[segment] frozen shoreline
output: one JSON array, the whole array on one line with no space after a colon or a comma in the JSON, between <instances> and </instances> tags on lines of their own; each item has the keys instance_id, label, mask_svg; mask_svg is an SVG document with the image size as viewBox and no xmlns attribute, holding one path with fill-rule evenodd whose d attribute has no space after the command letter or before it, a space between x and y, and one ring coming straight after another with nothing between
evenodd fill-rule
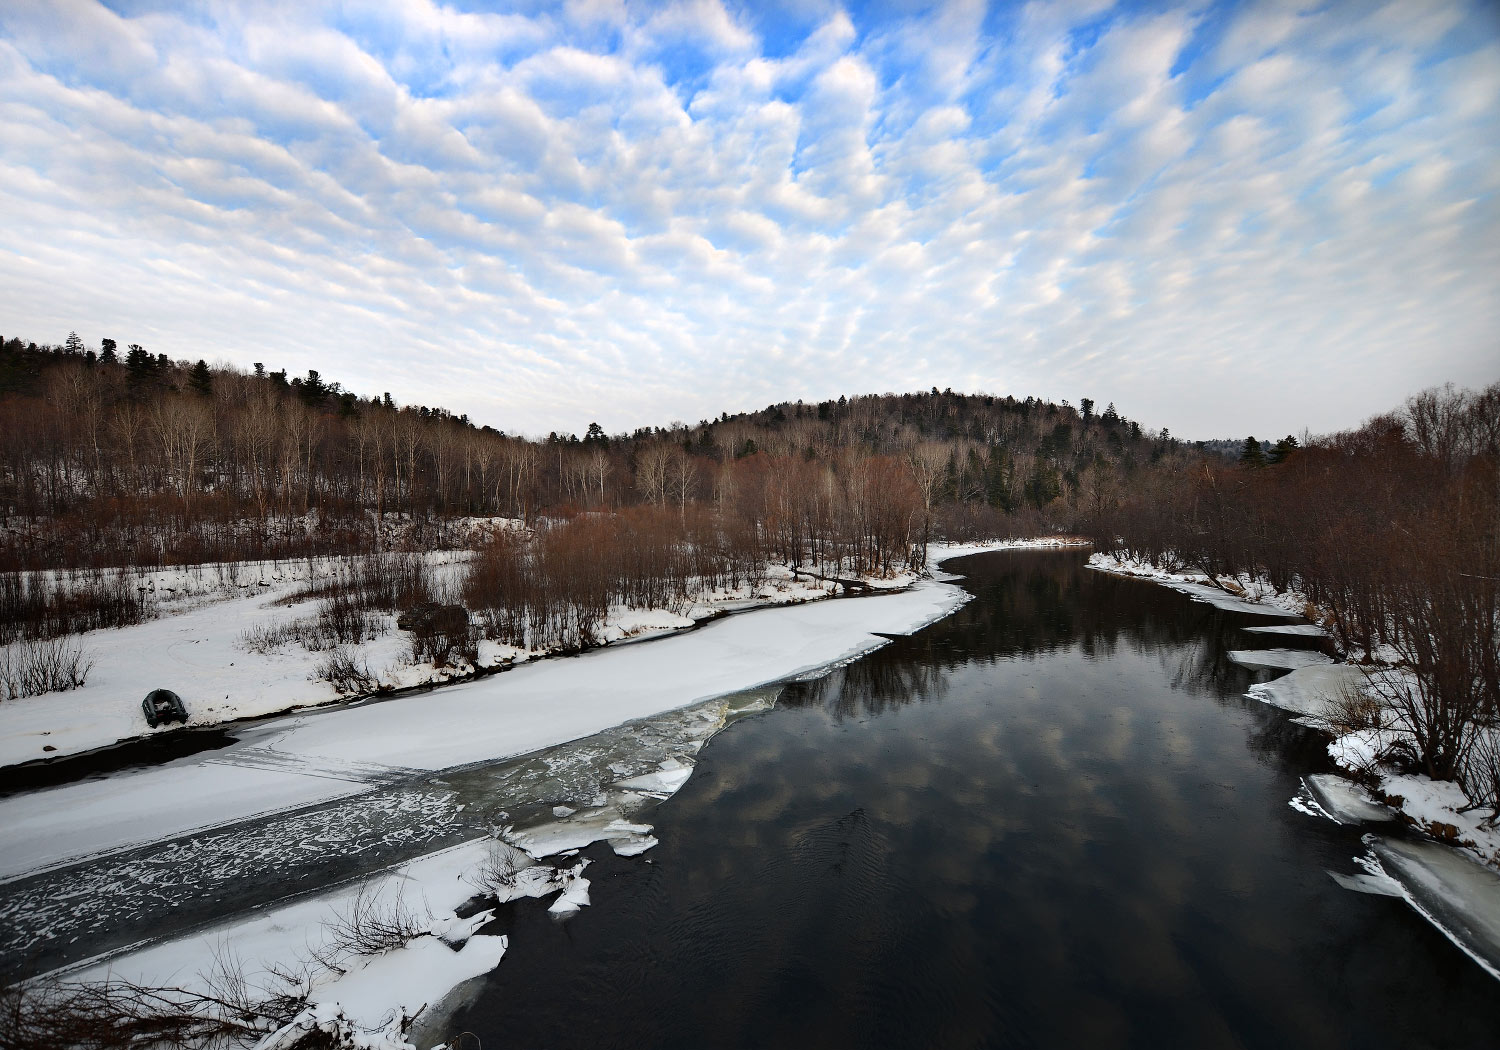
<instances>
[{"instance_id":1,"label":"frozen shoreline","mask_svg":"<svg viewBox=\"0 0 1500 1050\"><path fill-rule=\"evenodd\" d=\"M968 596L938 579L923 579L900 592L776 607L718 619L694 631L665 636L645 644L601 648L575 657L531 662L503 674L452 685L432 693L371 704L308 711L247 728L236 745L158 767L16 795L0 801L0 883L81 858L325 801L404 777L523 754L642 717L852 659L887 643L881 635L910 633L953 611ZM1007 548L995 544L933 549L931 563L971 553Z\"/></svg>"},{"instance_id":2,"label":"frozen shoreline","mask_svg":"<svg viewBox=\"0 0 1500 1050\"><path fill-rule=\"evenodd\" d=\"M1327 774L1305 778L1305 794L1289 800L1292 807L1311 816L1353 826L1399 820L1426 836L1422 841L1404 841L1371 833L1365 837L1371 853L1359 861L1366 871L1355 876L1330 873L1345 889L1400 897L1492 975L1500 979L1500 830L1485 824L1456 785L1379 768L1374 760L1395 729L1362 730L1340 735L1328 722L1330 703L1349 693L1367 692L1367 669L1300 650L1272 649L1230 651L1230 660L1248 668L1287 669L1286 675L1250 686L1246 696L1288 712L1299 722L1333 737L1327 748L1335 763L1350 774L1373 777L1380 789L1374 795L1353 780ZM1302 595L1275 592L1266 582L1238 578L1235 582L1247 599L1221 592L1200 575L1169 572L1150 565L1096 553L1090 557L1090 567L1118 575L1149 580L1230 611L1296 616L1312 610ZM1313 623L1244 628L1274 643L1278 637L1328 637L1322 627Z\"/></svg>"},{"instance_id":3,"label":"frozen shoreline","mask_svg":"<svg viewBox=\"0 0 1500 1050\"><path fill-rule=\"evenodd\" d=\"M407 770L437 770L530 751L636 717L825 669L889 644L884 635L911 634L960 607L968 598L947 573L938 571L896 593L793 606L720 620L699 631L642 645L606 648L572 660L548 661L421 698L296 716L254 730L250 748L259 763L224 771L237 777L265 775L304 802L351 789L338 770L367 770L396 755ZM429 931L400 948L314 981L317 994L297 1024L340 1033L354 1046L400 1047L410 1014L499 963L507 945L456 912L475 893L465 880L496 848L490 840L477 840L398 866L390 874L403 885L418 887L435 918ZM185 775L214 780L213 762L202 759L108 780L108 791L76 784L0 801L0 853L10 874L61 862L87 839L94 850L189 831L201 814L148 814L144 825L127 820L142 800L173 789ZM347 907L355 890L347 887L101 962L94 970L70 968L72 978L114 976L150 982L189 983L223 951L267 962L292 956L307 930ZM533 861L603 839L619 855L632 856L654 846L650 825L636 822L636 810L676 792L691 774L690 756L712 733L688 733L680 757L663 760L655 770L622 778L593 806L558 805L551 820L499 830L501 839ZM551 910L564 916L589 903L581 865L533 875L527 884L541 893L560 892ZM1046 540L933 547L928 565L984 551L1073 545ZM82 814L64 836L54 825L59 813ZM215 806L253 792L241 786L216 796ZM439 933L448 941L437 959L430 958Z\"/></svg>"},{"instance_id":4,"label":"frozen shoreline","mask_svg":"<svg viewBox=\"0 0 1500 1050\"><path fill-rule=\"evenodd\" d=\"M167 594L161 616L129 627L91 631L75 638L93 662L87 683L79 688L0 703L0 767L42 764L170 735L180 727L149 727L139 704L151 689L169 688L182 695L189 709L188 729L233 728L238 723L342 706L367 698L342 695L315 673L327 655L289 642L267 651L250 651L244 636L309 615L312 603L282 604L307 582L334 574L337 558L306 562L266 563L160 570L140 576L154 593ZM782 565L769 565L764 583L731 591L706 591L683 610L612 608L601 629L606 649L680 634L729 615L828 600L844 593L838 582L810 577ZM376 675L381 693L461 684L565 654L528 651L486 640L478 642L478 666L461 670L411 661L409 638L388 615L385 634L347 649ZM933 545L930 559L959 556L952 551L1064 545L1064 540L1002 541L974 548ZM919 575L908 571L892 579L860 579L873 596L911 589ZM462 552L433 552L428 561L439 574L455 578L467 556Z\"/></svg>"}]
</instances>

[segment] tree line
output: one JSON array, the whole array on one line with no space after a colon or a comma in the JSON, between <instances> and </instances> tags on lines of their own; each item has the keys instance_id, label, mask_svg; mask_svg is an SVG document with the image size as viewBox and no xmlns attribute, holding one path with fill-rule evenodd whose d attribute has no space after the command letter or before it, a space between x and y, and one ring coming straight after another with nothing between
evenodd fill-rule
<instances>
[{"instance_id":1,"label":"tree line","mask_svg":"<svg viewBox=\"0 0 1500 1050\"><path fill-rule=\"evenodd\" d=\"M389 393L362 397L312 371L298 377L257 364L250 370L177 360L105 338L97 350L73 333L58 346L0 339L0 570L157 565L363 551L378 544L383 525L396 520L418 546L446 542L466 516L508 516L534 523L635 506L675 509L680 519L703 507L791 565L813 562L860 572L888 572L911 561L934 535L976 535L1057 526L1115 499L1136 472L1187 452L1166 434L1148 434L1112 406L1097 414L1089 398L1078 405L944 391L777 404L755 412L609 435L592 423L583 436L554 433L538 440L481 425L441 408L398 404Z\"/></svg>"}]
</instances>

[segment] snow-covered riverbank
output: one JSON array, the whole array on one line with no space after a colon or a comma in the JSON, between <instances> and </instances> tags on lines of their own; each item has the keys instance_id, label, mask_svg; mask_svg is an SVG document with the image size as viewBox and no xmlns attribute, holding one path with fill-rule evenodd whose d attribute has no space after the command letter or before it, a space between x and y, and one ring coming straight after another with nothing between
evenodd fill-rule
<instances>
[{"instance_id":1,"label":"snow-covered riverbank","mask_svg":"<svg viewBox=\"0 0 1500 1050\"><path fill-rule=\"evenodd\" d=\"M1432 842L1404 842L1374 833L1366 835L1367 855L1358 859L1366 874L1334 876L1347 889L1400 896L1492 974L1500 978L1500 832L1487 810L1473 808L1459 786L1385 766L1378 759L1401 734L1399 713L1387 711L1383 728L1348 731L1337 728L1334 710L1356 695L1378 705L1378 691L1370 688L1370 675L1405 675L1397 668L1359 666L1307 650L1268 648L1231 651L1230 659L1250 669L1288 670L1282 677L1250 685L1247 697L1292 713L1298 722L1330 735L1329 756L1351 779L1323 776L1307 777L1303 791L1289 803L1303 813L1345 824L1374 826L1395 820L1425 834ZM1097 553L1090 556L1090 567L1109 573L1150 580L1227 611L1273 616L1316 616L1317 611L1302 594L1277 591L1266 582L1242 576L1213 583L1202 574L1164 570L1152 565ZM1274 645L1278 638L1329 636L1321 623L1243 627L1244 632Z\"/></svg>"},{"instance_id":2,"label":"snow-covered riverbank","mask_svg":"<svg viewBox=\"0 0 1500 1050\"><path fill-rule=\"evenodd\" d=\"M337 703L349 699L318 674L329 653L309 650L290 638L274 645L261 641L297 619L307 619L314 603L288 603L310 582L335 574L341 565L336 558L306 562L254 563L206 572L202 568L162 570L140 577L158 599L156 618L124 628L92 631L73 639L91 665L83 687L0 703L0 767L73 755L127 741L175 731L176 727L150 728L139 705L152 689L168 688L184 697L191 727L206 727ZM706 591L684 609L612 609L600 632L607 642L615 643L682 631L723 613L830 598L841 592L839 584L796 576L785 566L771 565L761 583L732 590ZM471 678L475 670L512 666L549 655L484 640L478 641L478 668L437 666L412 658L410 637L388 615L378 617L382 630L376 638L342 648L357 664L369 669L376 690L389 691ZM439 583L455 584L469 554L455 551L424 556ZM895 590L911 584L914 574L878 583Z\"/></svg>"},{"instance_id":3,"label":"snow-covered riverbank","mask_svg":"<svg viewBox=\"0 0 1500 1050\"><path fill-rule=\"evenodd\" d=\"M557 894L551 910L565 915L588 903L586 878L576 861L555 858L602 839L620 856L645 852L656 842L640 811L679 789L691 773L693 754L716 728L747 708L742 699L711 701L762 683L818 674L888 643L883 635L908 634L958 608L967 595L939 571L890 594L787 606L720 620L692 633L535 664L423 696L309 713L256 727L234 748L157 769L0 800L0 851L9 878L55 866L80 856L244 819L265 809L304 806L365 789L372 780L414 776L532 751L658 711L684 708L673 751L647 770L611 763L615 778L588 797L572 797L495 831L498 837L473 841L391 869L385 882L416 894L425 926L401 946L327 967L309 958L309 936L347 916L361 890L350 886L101 962L85 975L189 987L208 979L224 953L255 964L262 983L279 981L267 967L298 966L309 994L294 1024L338 1032L348 1045L397 1046L412 1014L470 977L494 967L505 951L504 938L486 935L472 899L503 848L516 893ZM932 548L930 563L988 550L1065 544L1046 540ZM175 800L168 810L150 803L161 797Z\"/></svg>"}]
</instances>

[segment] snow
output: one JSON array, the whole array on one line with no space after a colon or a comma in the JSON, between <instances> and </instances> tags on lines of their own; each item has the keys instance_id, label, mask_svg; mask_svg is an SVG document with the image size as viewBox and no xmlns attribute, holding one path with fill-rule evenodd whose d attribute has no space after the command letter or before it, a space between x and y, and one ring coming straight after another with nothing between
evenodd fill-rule
<instances>
[{"instance_id":1,"label":"snow","mask_svg":"<svg viewBox=\"0 0 1500 1050\"><path fill-rule=\"evenodd\" d=\"M247 815L342 797L373 785L533 751L679 707L672 754L648 764L618 759L603 797L547 807L537 823L499 828L503 841L477 839L388 869L385 885L431 917L424 933L381 955L342 958L334 971L313 959L318 933L364 891L349 883L314 896L236 916L213 928L70 969L70 976L96 980L111 974L146 984L204 988L216 959L244 960L252 986L267 993L286 990L269 969L304 969L310 988L307 1010L287 1029L267 1037L262 1048L285 1046L313 1027L340 1034L350 1045L375 1050L404 1047L408 1018L499 963L509 942L477 932L488 912L460 920L455 912L473 895L497 851L521 849L529 860L573 852L601 839L620 856L635 856L658 844L639 811L681 788L694 769L690 755L732 718L767 706L756 685L804 675L887 644L882 635L912 632L959 607L967 595L944 581L930 578L887 594L778 608L724 620L646 645L606 649L573 659L544 661L419 697L296 715L245 731L235 747L147 771L0 800L0 853L10 871L35 870L81 851L158 839ZM535 863L519 869L498 898L557 895L548 910L562 919L591 903L583 859L569 869ZM1012 543L933 548L933 560L1023 545ZM49 835L62 819L64 835Z\"/></svg>"},{"instance_id":2,"label":"snow","mask_svg":"<svg viewBox=\"0 0 1500 1050\"><path fill-rule=\"evenodd\" d=\"M242 731L236 746L99 784L73 784L51 790L44 803L27 796L0 799L0 851L5 872L30 871L67 858L92 842L108 848L172 837L217 821L213 814L221 804L231 819L334 799L371 780L364 772L396 758L411 775L527 753L638 718L853 658L886 644L881 634L906 633L949 613L967 597L959 588L926 579L901 592L777 607L722 619L648 644L596 650L574 658L531 662L494 676L452 685L432 693L357 706L310 711ZM38 813L70 813L66 834L54 843ZM233 779L234 790L197 792L219 776ZM183 617L130 629L178 629ZM34 699L67 706L72 694ZM160 682L160 674L137 670L141 677Z\"/></svg>"},{"instance_id":3,"label":"snow","mask_svg":"<svg viewBox=\"0 0 1500 1050\"><path fill-rule=\"evenodd\" d=\"M119 775L106 780L86 781L0 799L0 884L32 871L53 867L77 857L101 855L162 837L162 810L170 813L170 826L183 833L200 831L286 808L306 800L308 776L229 766L207 760L195 763L179 763L146 772ZM359 792L358 784L321 779L319 797L334 798Z\"/></svg>"},{"instance_id":4,"label":"snow","mask_svg":"<svg viewBox=\"0 0 1500 1050\"><path fill-rule=\"evenodd\" d=\"M1251 685L1247 693L1249 697L1296 714L1321 718L1326 714L1328 705L1347 688L1358 688L1364 681L1363 672L1357 667L1339 664L1316 664L1298 668L1273 681Z\"/></svg>"},{"instance_id":5,"label":"snow","mask_svg":"<svg viewBox=\"0 0 1500 1050\"><path fill-rule=\"evenodd\" d=\"M1219 577L1216 581L1203 573L1169 571L1150 564L1131 559L1121 559L1105 553L1094 553L1089 560L1089 567L1114 574L1150 580L1223 610L1264 616L1297 617L1304 616L1311 605L1301 595L1289 592L1278 592L1266 582L1243 575Z\"/></svg>"},{"instance_id":6,"label":"snow","mask_svg":"<svg viewBox=\"0 0 1500 1050\"><path fill-rule=\"evenodd\" d=\"M1251 633L1309 637L1328 637L1328 631L1316 624L1280 624L1274 625L1247 627L1241 629Z\"/></svg>"},{"instance_id":7,"label":"snow","mask_svg":"<svg viewBox=\"0 0 1500 1050\"><path fill-rule=\"evenodd\" d=\"M305 976L311 988L308 1008L278 1036L269 1035L261 1047L287 1045L295 1032L335 1022L354 1047L367 1048L404 1047L404 1021L444 998L453 987L495 969L508 947L507 937L475 934L490 913L459 920L453 913L475 894L465 876L483 864L493 843L481 838L394 868L375 892L380 902L400 901L413 913L446 913L404 946L371 956L342 953L337 958L338 970L329 970L313 957L324 953L323 930L352 906L358 894L371 892L369 885L345 885L315 897L237 918L196 935L166 941L120 957L75 968L66 976L79 980L127 979L145 984L208 991L217 960L234 960L243 966L251 989L262 996L288 990L271 971L272 967ZM562 890L574 904L587 904L587 889L571 890L581 865L522 885L521 892L539 896Z\"/></svg>"},{"instance_id":8,"label":"snow","mask_svg":"<svg viewBox=\"0 0 1500 1050\"><path fill-rule=\"evenodd\" d=\"M159 618L125 628L90 632L76 638L93 664L86 684L78 689L9 701L0 706L0 767L90 751L122 741L175 731L176 727L150 728L139 706L152 689L168 687L183 697L189 712L188 726L209 726L337 703L342 697L315 673L327 654L307 651L292 642L264 653L249 650L245 635L316 615L316 603L278 604L294 596L308 580L333 576L347 559L321 559L194 566L131 574L141 587L158 596ZM611 608L601 628L605 642L633 641L687 630L721 613L823 600L843 593L840 583L812 578L781 565L768 565L760 585L704 592L682 610ZM398 689L451 681L470 672L412 663L408 636L386 615L382 636L349 648L385 688ZM985 550L1065 546L1078 541L1049 539L930 547L932 561ZM524 662L545 655L482 640L478 660L484 668ZM438 551L423 555L442 580L455 582L469 554L463 551ZM919 579L909 571L887 579L861 578L874 592L903 591ZM458 531L466 533L514 526L514 522L476 519ZM875 627L886 634L919 629L925 622L898 619L894 628ZM927 622L949 610L936 607Z\"/></svg>"},{"instance_id":9,"label":"snow","mask_svg":"<svg viewBox=\"0 0 1500 1050\"><path fill-rule=\"evenodd\" d=\"M301 717L262 746L279 751L363 761L399 754L403 764L434 770L522 753L598 731L621 722L738 689L792 677L804 671L864 653L886 643L875 632L895 633L950 611L959 601L955 588L925 580L909 590L894 594L797 605L719 620L690 633L666 637L649 644L592 651L573 658L528 664L496 677L454 685L412 701L380 703Z\"/></svg>"},{"instance_id":10,"label":"snow","mask_svg":"<svg viewBox=\"0 0 1500 1050\"><path fill-rule=\"evenodd\" d=\"M1305 667L1332 664L1332 659L1319 652L1308 650L1274 648L1263 650L1250 650L1230 651L1227 656L1231 661L1247 668L1256 669L1293 669Z\"/></svg>"},{"instance_id":11,"label":"snow","mask_svg":"<svg viewBox=\"0 0 1500 1050\"><path fill-rule=\"evenodd\" d=\"M1394 820L1393 812L1372 798L1366 790L1346 778L1330 774L1314 774L1304 778L1304 783L1321 810L1331 819L1340 824L1357 824L1367 822L1384 822Z\"/></svg>"}]
</instances>

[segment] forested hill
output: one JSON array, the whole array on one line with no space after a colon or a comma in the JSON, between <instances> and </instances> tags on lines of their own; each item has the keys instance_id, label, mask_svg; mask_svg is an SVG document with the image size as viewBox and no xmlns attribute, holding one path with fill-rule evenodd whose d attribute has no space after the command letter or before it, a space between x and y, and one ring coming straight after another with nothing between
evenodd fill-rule
<instances>
[{"instance_id":1,"label":"forested hill","mask_svg":"<svg viewBox=\"0 0 1500 1050\"><path fill-rule=\"evenodd\" d=\"M581 511L637 505L732 508L761 519L781 488L799 489L804 500L858 501L876 485L887 502L922 519L922 531L1010 531L1023 527L1062 527L1113 499L1126 478L1144 466L1187 453L1164 432L1152 435L1109 405L1100 412L1087 397L1076 407L1026 397L958 394L951 391L859 396L817 403L787 402L753 412L608 436L599 428L531 440L435 407L402 405L389 393L363 397L312 371L298 378L257 364L251 373L178 360L106 339L95 349L73 334L59 346L0 339L0 510L5 522L0 568L171 562L358 549L371 520L397 514L435 530L460 517L567 518Z\"/></svg>"}]
</instances>

